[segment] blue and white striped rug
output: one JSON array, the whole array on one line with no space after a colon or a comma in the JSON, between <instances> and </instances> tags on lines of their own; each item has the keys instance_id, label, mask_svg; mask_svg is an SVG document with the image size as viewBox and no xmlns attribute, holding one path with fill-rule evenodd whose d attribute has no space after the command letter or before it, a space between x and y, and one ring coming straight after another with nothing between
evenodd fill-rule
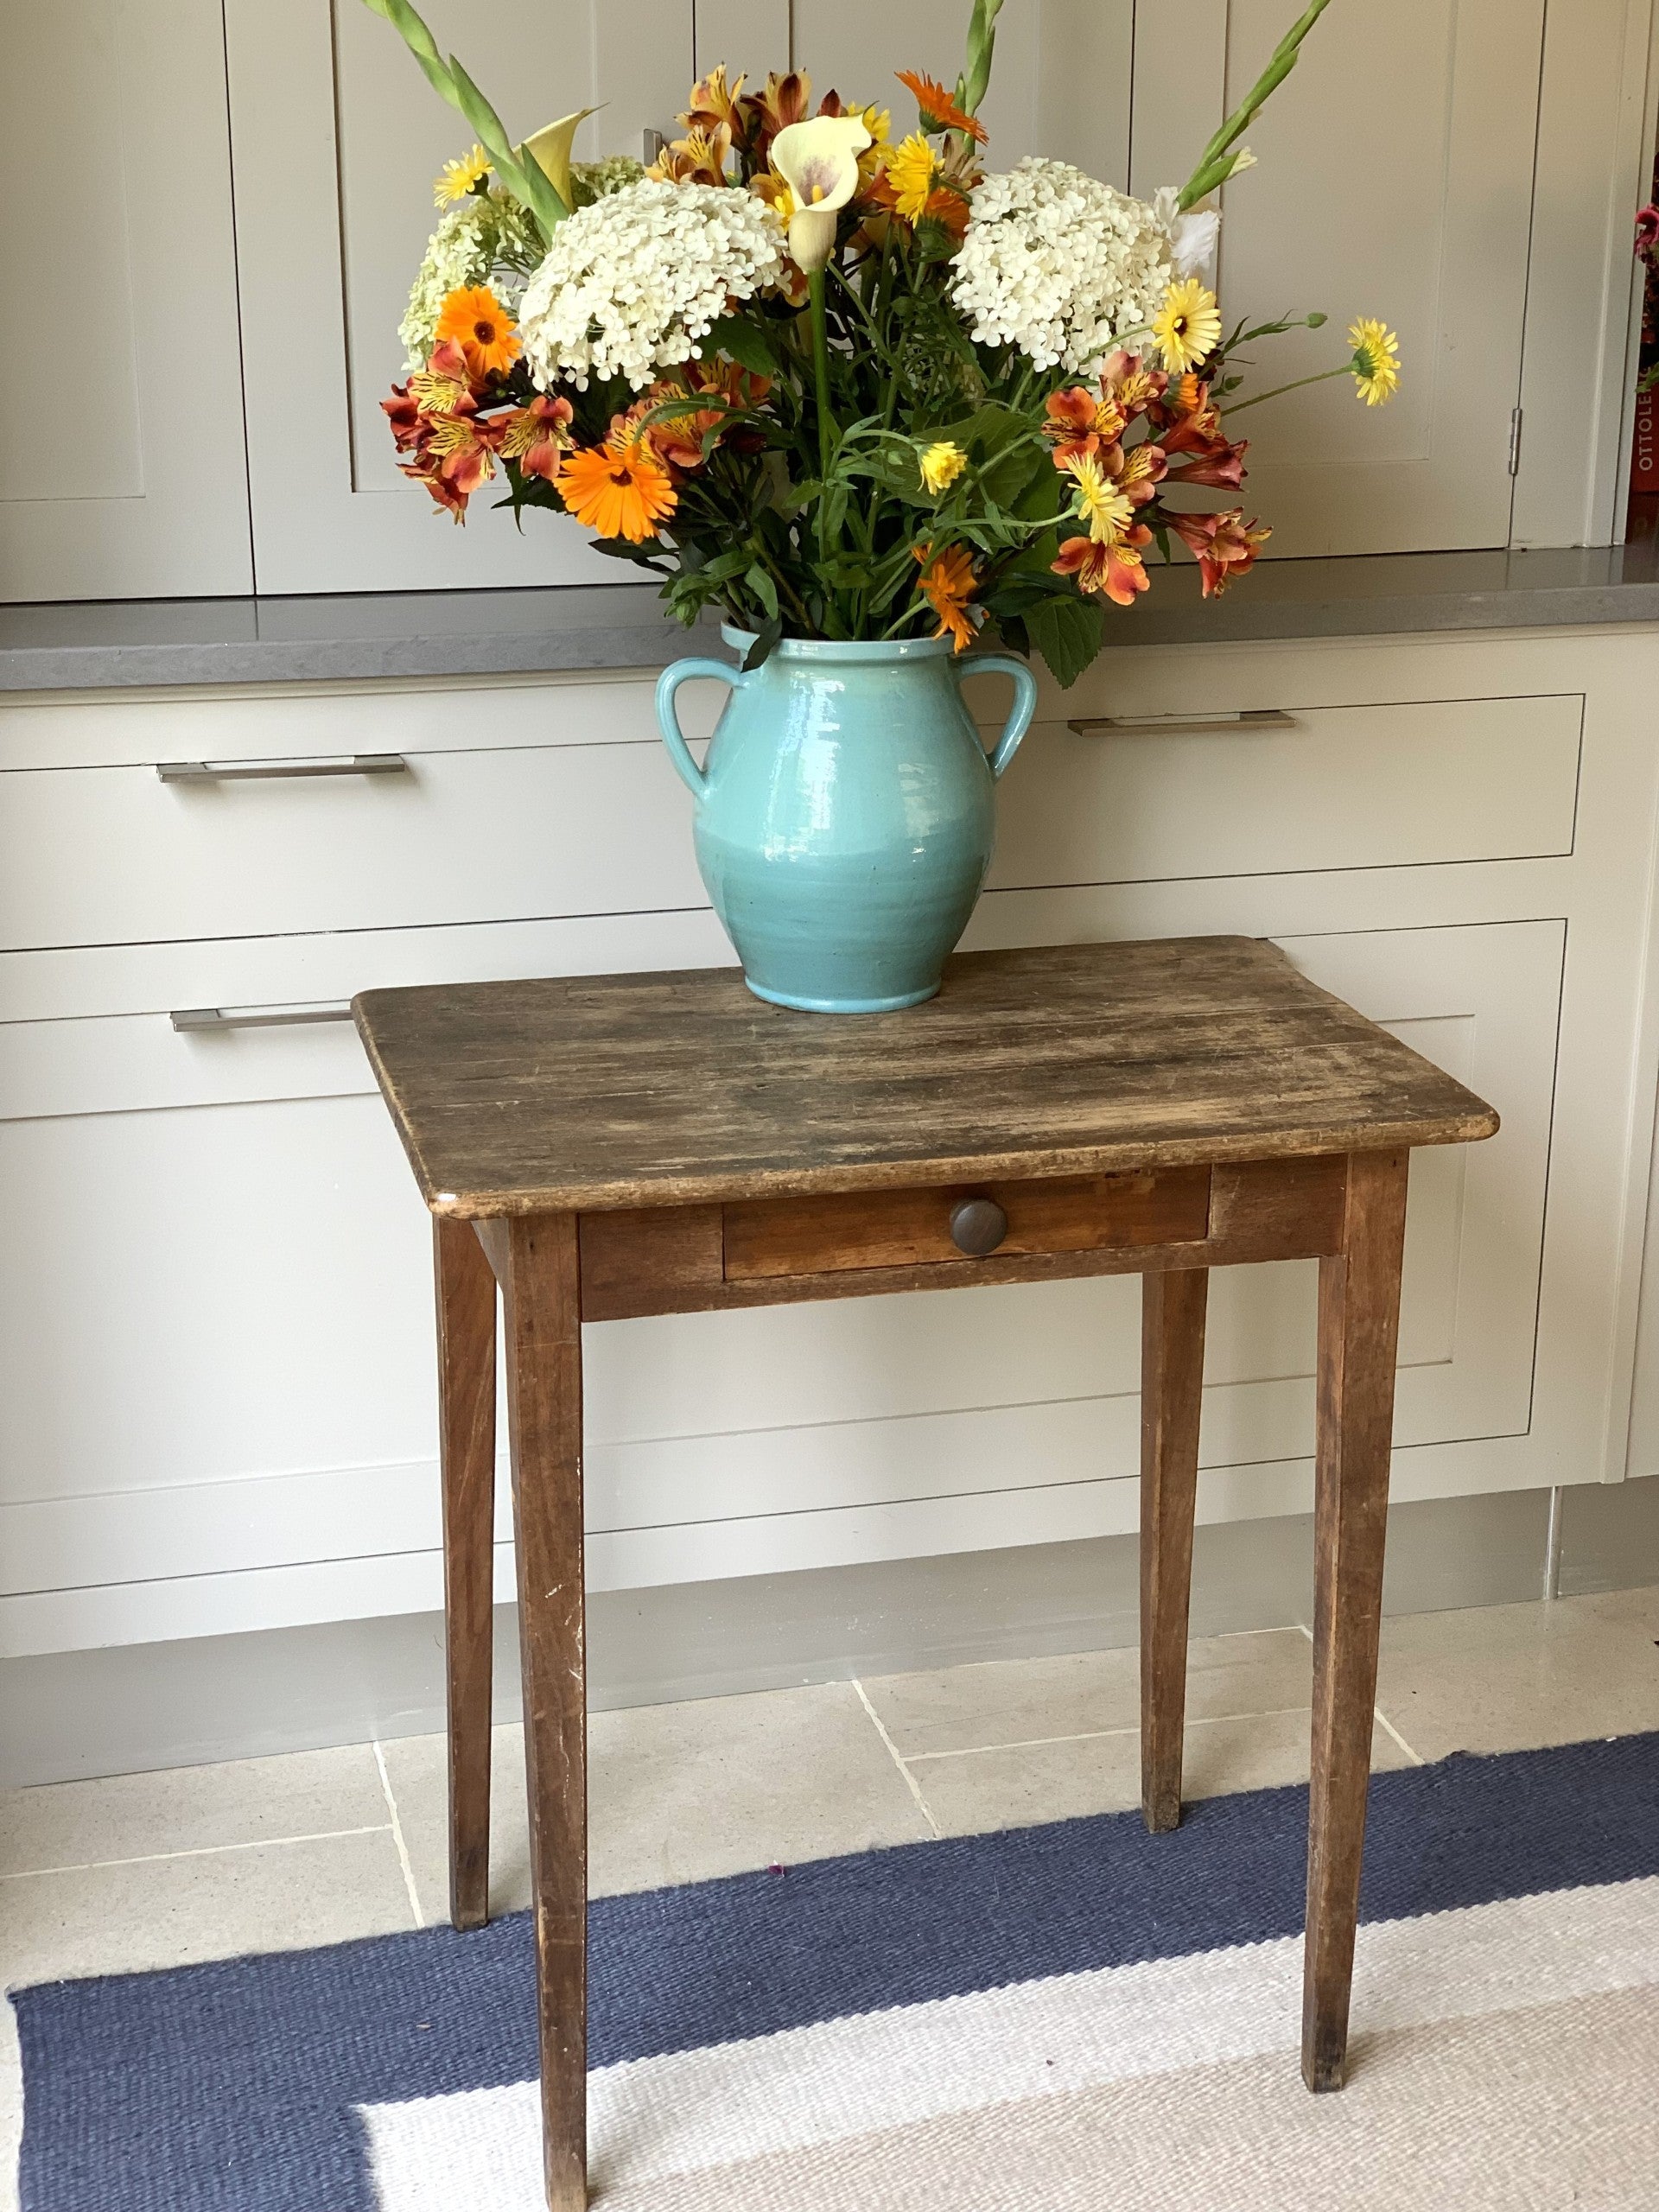
<instances>
[{"instance_id":1,"label":"blue and white striped rug","mask_svg":"<svg viewBox=\"0 0 1659 2212\"><path fill-rule=\"evenodd\" d=\"M1067 2212L1170 2204L1187 2212L1336 2212L1659 2205L1659 1733L1387 1773L1374 1780L1348 2091L1314 2101L1296 2077L1306 1791L1267 1790L1200 1802L1175 1834L1151 1839L1133 1814L912 1846L593 1904L590 2124L594 2203L613 2212ZM41 1986L16 1993L25 2071L23 2212L540 2212L531 1948L526 1916L461 1937L444 1929L175 1970Z\"/></svg>"}]
</instances>

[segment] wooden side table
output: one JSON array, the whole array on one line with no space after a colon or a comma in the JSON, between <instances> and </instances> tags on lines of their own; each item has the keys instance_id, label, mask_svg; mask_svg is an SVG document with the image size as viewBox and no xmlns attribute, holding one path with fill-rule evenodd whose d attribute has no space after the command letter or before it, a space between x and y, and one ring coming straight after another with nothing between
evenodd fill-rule
<instances>
[{"instance_id":1,"label":"wooden side table","mask_svg":"<svg viewBox=\"0 0 1659 2212\"><path fill-rule=\"evenodd\" d=\"M888 1016L825 1019L765 1005L733 969L368 992L355 1018L435 1224L448 1648L452 1920L464 1929L486 1919L497 1287L505 1338L537 1961L546 2192L552 2212L585 2204L585 1721L581 1322L811 1299L1128 1272L1143 1275L1141 1672L1143 1809L1154 1831L1179 1821L1186 1638L1208 1269L1298 1256L1319 1259L1314 1675L1302 2072L1312 2090L1343 2083L1377 1655L1408 1151L1491 1135L1497 1115L1459 1084L1300 976L1269 942L1217 938L971 954L953 961L937 1001Z\"/></svg>"}]
</instances>

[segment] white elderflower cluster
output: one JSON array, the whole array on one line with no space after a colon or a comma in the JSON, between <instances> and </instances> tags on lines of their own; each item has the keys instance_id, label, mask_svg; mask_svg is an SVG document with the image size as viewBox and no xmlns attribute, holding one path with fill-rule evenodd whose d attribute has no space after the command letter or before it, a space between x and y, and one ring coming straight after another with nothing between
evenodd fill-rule
<instances>
[{"instance_id":1,"label":"white elderflower cluster","mask_svg":"<svg viewBox=\"0 0 1659 2212\"><path fill-rule=\"evenodd\" d=\"M653 382L659 372L697 356L700 340L734 299L746 299L777 283L783 271L784 233L777 218L764 202L744 188L648 181L598 200L560 225L520 303L518 321L531 374L544 388L561 378L584 390L591 376L620 375L637 391Z\"/></svg>"},{"instance_id":2,"label":"white elderflower cluster","mask_svg":"<svg viewBox=\"0 0 1659 2212\"><path fill-rule=\"evenodd\" d=\"M410 372L425 368L435 342L436 326L444 297L454 289L488 283L511 313L526 276L541 257L541 235L519 202L499 187L483 194L470 194L445 211L427 245L398 333Z\"/></svg>"},{"instance_id":3,"label":"white elderflower cluster","mask_svg":"<svg viewBox=\"0 0 1659 2212\"><path fill-rule=\"evenodd\" d=\"M989 176L970 194L971 220L955 263L950 293L976 341L988 345L1014 344L1039 368L1089 369L1126 333L1145 327L1160 304L1173 272L1171 233L1152 208L1058 161L1029 156L1011 171Z\"/></svg>"}]
</instances>

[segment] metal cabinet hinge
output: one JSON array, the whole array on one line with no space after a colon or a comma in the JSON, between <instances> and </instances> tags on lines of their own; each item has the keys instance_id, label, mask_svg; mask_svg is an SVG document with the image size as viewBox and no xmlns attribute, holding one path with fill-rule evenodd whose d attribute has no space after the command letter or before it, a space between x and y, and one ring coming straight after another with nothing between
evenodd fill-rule
<instances>
[{"instance_id":1,"label":"metal cabinet hinge","mask_svg":"<svg viewBox=\"0 0 1659 2212\"><path fill-rule=\"evenodd\" d=\"M1518 475L1520 464L1523 411L1519 405L1511 411L1510 435L1508 470L1512 478Z\"/></svg>"}]
</instances>

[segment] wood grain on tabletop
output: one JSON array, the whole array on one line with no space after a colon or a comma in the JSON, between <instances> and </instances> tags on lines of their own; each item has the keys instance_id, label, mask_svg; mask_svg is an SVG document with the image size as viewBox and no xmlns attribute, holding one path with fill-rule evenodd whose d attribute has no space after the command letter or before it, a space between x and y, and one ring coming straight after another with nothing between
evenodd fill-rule
<instances>
[{"instance_id":1,"label":"wood grain on tabletop","mask_svg":"<svg viewBox=\"0 0 1659 2212\"><path fill-rule=\"evenodd\" d=\"M369 991L353 1001L358 1027L428 1203L438 1212L477 1217L661 1205L1006 1176L1098 1173L1227 1159L1270 1159L1465 1141L1491 1135L1497 1116L1463 1086L1303 976L1266 939L1211 937L1037 948L957 956L938 999L893 1014L834 1017L783 1010L754 998L734 968Z\"/></svg>"}]
</instances>

